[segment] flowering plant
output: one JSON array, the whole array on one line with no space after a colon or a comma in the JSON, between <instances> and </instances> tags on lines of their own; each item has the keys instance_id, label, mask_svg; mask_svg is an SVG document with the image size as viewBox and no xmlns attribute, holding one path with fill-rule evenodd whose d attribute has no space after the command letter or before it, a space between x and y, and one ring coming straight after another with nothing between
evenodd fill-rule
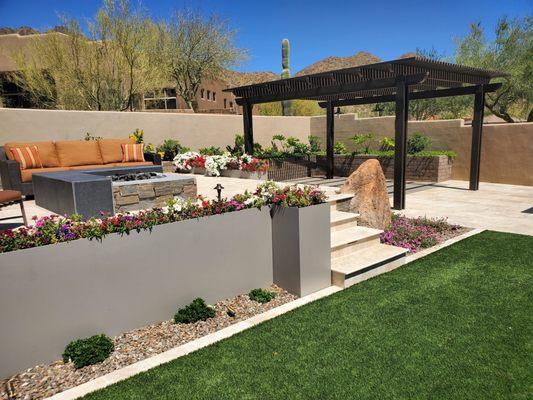
<instances>
[{"instance_id":1,"label":"flowering plant","mask_svg":"<svg viewBox=\"0 0 533 400\"><path fill-rule=\"evenodd\" d=\"M228 154L222 155L215 155L206 157L205 167L209 175L214 176L220 176L221 170L227 169L227 164L231 162L236 162L236 158Z\"/></svg>"},{"instance_id":2,"label":"flowering plant","mask_svg":"<svg viewBox=\"0 0 533 400\"><path fill-rule=\"evenodd\" d=\"M253 172L261 172L263 173L268 171L269 167L269 165L268 160L260 159L253 157L248 161L244 161L241 157L240 164L240 168L242 171Z\"/></svg>"},{"instance_id":3,"label":"flowering plant","mask_svg":"<svg viewBox=\"0 0 533 400\"><path fill-rule=\"evenodd\" d=\"M453 232L462 229L457 225L451 225L444 219L432 219L424 217L414 218L410 218L403 216L393 215L390 227L379 236L382 243L405 248L414 253L426 248L431 247L444 241L447 233Z\"/></svg>"},{"instance_id":4,"label":"flowering plant","mask_svg":"<svg viewBox=\"0 0 533 400\"><path fill-rule=\"evenodd\" d=\"M201 168L205 168L206 158L198 153L196 152L187 152L182 154L177 154L174 159L174 164L178 169L183 170L190 171L194 167Z\"/></svg>"},{"instance_id":5,"label":"flowering plant","mask_svg":"<svg viewBox=\"0 0 533 400\"><path fill-rule=\"evenodd\" d=\"M325 201L325 194L316 188L308 187L290 187L280 188L272 182L268 182L257 187L256 191L252 193L247 192L236 195L229 199L211 200L198 196L196 200L171 200L166 207L109 216L102 214L100 218L83 219L80 215L73 215L69 217L63 217L55 215L48 216L38 219L34 217L35 224L30 227L23 227L12 230L0 231L0 253L70 241L83 238L101 240L110 233L127 234L133 231L150 230L155 226L183 220L272 205L287 207L303 207L321 203Z\"/></svg>"}]
</instances>

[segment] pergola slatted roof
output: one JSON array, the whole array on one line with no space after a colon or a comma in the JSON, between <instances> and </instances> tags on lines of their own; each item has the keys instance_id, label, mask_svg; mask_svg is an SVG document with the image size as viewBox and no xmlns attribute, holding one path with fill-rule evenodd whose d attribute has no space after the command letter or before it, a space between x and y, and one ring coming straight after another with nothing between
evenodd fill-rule
<instances>
[{"instance_id":1,"label":"pergola slatted roof","mask_svg":"<svg viewBox=\"0 0 533 400\"><path fill-rule=\"evenodd\" d=\"M477 190L479 185L479 175L485 93L497 91L502 83L490 83L491 79L506 76L505 73L443 62L415 56L406 58L296 77L227 89L235 95L237 104L242 105L243 111L245 150L249 153L253 153L253 127L252 108L254 104L297 99L306 99L320 101L320 106L326 108L326 133L327 177L332 178L334 174L334 107L385 102L395 102L394 208L403 209L405 205L405 182L408 113L410 100L466 95L475 95L473 116L470 179L470 190Z\"/></svg>"},{"instance_id":2,"label":"pergola slatted roof","mask_svg":"<svg viewBox=\"0 0 533 400\"><path fill-rule=\"evenodd\" d=\"M421 74L426 74L426 78L418 85L411 86L409 91L416 91L484 84L489 83L491 79L507 75L500 72L453 64L415 56L406 58L325 72L250 85L227 89L224 90L232 93L237 97L237 104L248 102L255 104L264 102L275 101L277 97L287 99L288 97L324 101L331 101L373 96L390 95L395 93L395 85L371 90L351 90L350 85L361 83ZM335 88L342 88L334 94L315 94L302 97L297 94L304 92L311 92L315 89L328 87ZM347 86L345 90L342 89L343 84Z\"/></svg>"}]
</instances>

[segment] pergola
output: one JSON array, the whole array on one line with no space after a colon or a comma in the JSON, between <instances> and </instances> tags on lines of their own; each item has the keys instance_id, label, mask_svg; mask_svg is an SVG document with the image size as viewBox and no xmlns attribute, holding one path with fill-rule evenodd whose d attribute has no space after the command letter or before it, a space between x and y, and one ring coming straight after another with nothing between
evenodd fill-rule
<instances>
[{"instance_id":1,"label":"pergola","mask_svg":"<svg viewBox=\"0 0 533 400\"><path fill-rule=\"evenodd\" d=\"M504 73L437 61L416 56L406 58L314 74L227 89L235 95L237 104L243 107L245 149L250 155L253 151L253 136L252 109L254 104L297 99L305 99L319 101L320 106L326 108L327 132L326 131L327 178L333 178L334 114L334 107L389 102L395 102L395 149L394 172L394 196L393 207L399 210L405 208L405 180L408 110L409 100L469 95L475 96L472 126L472 136L470 178L470 190L478 190L483 122L485 98L485 93L496 91L502 83L490 83L492 78L507 76Z\"/></svg>"}]
</instances>

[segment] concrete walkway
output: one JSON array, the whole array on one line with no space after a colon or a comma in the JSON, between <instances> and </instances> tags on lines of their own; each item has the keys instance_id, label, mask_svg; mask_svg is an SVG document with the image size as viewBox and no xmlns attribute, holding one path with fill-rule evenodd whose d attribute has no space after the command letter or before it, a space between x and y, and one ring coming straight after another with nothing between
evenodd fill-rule
<instances>
[{"instance_id":1,"label":"concrete walkway","mask_svg":"<svg viewBox=\"0 0 533 400\"><path fill-rule=\"evenodd\" d=\"M479 191L468 191L468 181L447 181L443 183L409 183L406 201L408 208L401 213L410 216L446 217L450 222L470 227L533 235L533 187L486 183L481 183ZM215 184L221 183L224 188L222 193L223 197L230 197L245 190L254 191L259 181L229 178L206 177L197 175L198 193L208 198L216 198ZM36 206L32 200L25 202L28 217L50 215L49 211ZM0 210L0 218L11 216L20 215L18 206L10 206ZM20 218L0 222L0 229L19 226L22 222ZM335 186L319 185L330 195L334 195L339 182L335 182Z\"/></svg>"}]
</instances>

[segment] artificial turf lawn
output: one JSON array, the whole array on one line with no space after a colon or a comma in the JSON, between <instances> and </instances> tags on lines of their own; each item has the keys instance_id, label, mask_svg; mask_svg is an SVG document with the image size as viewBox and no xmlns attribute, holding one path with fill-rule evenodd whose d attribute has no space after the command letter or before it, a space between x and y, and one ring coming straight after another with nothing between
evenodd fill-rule
<instances>
[{"instance_id":1,"label":"artificial turf lawn","mask_svg":"<svg viewBox=\"0 0 533 400\"><path fill-rule=\"evenodd\" d=\"M405 266L283 315L221 342L89 395L84 399L422 399L530 399L532 391L532 317L533 237L492 232L484 232Z\"/></svg>"}]
</instances>

